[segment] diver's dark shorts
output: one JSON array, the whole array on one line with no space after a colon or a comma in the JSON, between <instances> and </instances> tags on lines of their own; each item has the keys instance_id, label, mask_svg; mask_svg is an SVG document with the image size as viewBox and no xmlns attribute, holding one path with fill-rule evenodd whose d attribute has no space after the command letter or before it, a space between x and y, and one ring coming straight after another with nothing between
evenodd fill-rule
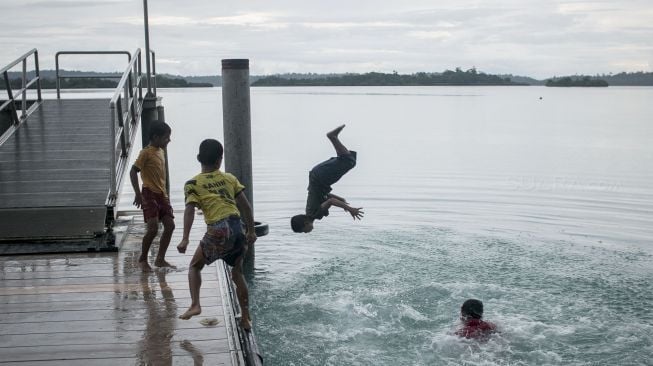
<instances>
[{"instance_id":1,"label":"diver's dark shorts","mask_svg":"<svg viewBox=\"0 0 653 366\"><path fill-rule=\"evenodd\" d=\"M174 218L173 211L169 199L162 193L158 193L151 190L149 188L143 187L142 192L142 206L144 221L146 222L152 218L156 218L160 220L167 216Z\"/></svg>"},{"instance_id":2,"label":"diver's dark shorts","mask_svg":"<svg viewBox=\"0 0 653 366\"><path fill-rule=\"evenodd\" d=\"M350 170L355 167L357 155L356 151L350 151L350 154L333 157L313 167L309 174L309 181L324 186L330 186L335 183Z\"/></svg>"},{"instance_id":3,"label":"diver's dark shorts","mask_svg":"<svg viewBox=\"0 0 653 366\"><path fill-rule=\"evenodd\" d=\"M236 259L244 253L245 236L240 218L236 216L232 216L207 226L207 231L200 243L203 254L206 260L205 264L208 265L222 258L229 266L234 266Z\"/></svg>"}]
</instances>

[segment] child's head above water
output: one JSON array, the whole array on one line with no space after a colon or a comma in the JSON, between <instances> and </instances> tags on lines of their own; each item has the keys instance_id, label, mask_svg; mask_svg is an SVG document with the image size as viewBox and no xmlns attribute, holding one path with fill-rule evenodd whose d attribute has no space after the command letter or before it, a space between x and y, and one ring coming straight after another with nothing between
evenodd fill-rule
<instances>
[{"instance_id":1,"label":"child's head above water","mask_svg":"<svg viewBox=\"0 0 653 366\"><path fill-rule=\"evenodd\" d=\"M483 304L480 300L474 299L468 299L462 304L461 309L461 318L466 319L481 319L483 316Z\"/></svg>"}]
</instances>

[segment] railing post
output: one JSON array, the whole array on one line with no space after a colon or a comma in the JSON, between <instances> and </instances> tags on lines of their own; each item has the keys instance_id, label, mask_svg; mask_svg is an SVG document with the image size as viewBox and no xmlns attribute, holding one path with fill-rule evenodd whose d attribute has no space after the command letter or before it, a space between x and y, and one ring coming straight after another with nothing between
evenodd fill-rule
<instances>
[{"instance_id":1,"label":"railing post","mask_svg":"<svg viewBox=\"0 0 653 366\"><path fill-rule=\"evenodd\" d=\"M113 101L110 106L111 115L110 134L111 141L110 176L110 197L115 198L117 194L116 169L116 107Z\"/></svg>"},{"instance_id":2,"label":"railing post","mask_svg":"<svg viewBox=\"0 0 653 366\"><path fill-rule=\"evenodd\" d=\"M38 56L38 51L35 50L34 54L35 60L35 75L37 79L37 93L38 97L37 99L39 103L42 102L41 84L40 75L39 65Z\"/></svg>"},{"instance_id":3,"label":"railing post","mask_svg":"<svg viewBox=\"0 0 653 366\"><path fill-rule=\"evenodd\" d=\"M121 150L121 156L125 156L126 154L126 146L124 136L124 122L123 101L121 96L116 102L117 102L116 108L117 116L117 126L120 128L121 132L119 138L120 138Z\"/></svg>"},{"instance_id":4,"label":"railing post","mask_svg":"<svg viewBox=\"0 0 653 366\"><path fill-rule=\"evenodd\" d=\"M21 120L24 120L27 116L26 112L27 106L27 92L26 88L27 82L27 58L25 58L22 62L22 87L21 110Z\"/></svg>"},{"instance_id":5,"label":"railing post","mask_svg":"<svg viewBox=\"0 0 653 366\"><path fill-rule=\"evenodd\" d=\"M60 99L60 85L59 66L59 54L58 52L55 56L55 69L56 83L57 99Z\"/></svg>"},{"instance_id":6,"label":"railing post","mask_svg":"<svg viewBox=\"0 0 653 366\"><path fill-rule=\"evenodd\" d=\"M8 96L8 101L11 101L11 106L10 104L12 114L12 118L14 125L18 125L20 121L19 121L13 96L13 95L9 79L8 72L6 71L2 74L4 74L5 83Z\"/></svg>"},{"instance_id":7,"label":"railing post","mask_svg":"<svg viewBox=\"0 0 653 366\"><path fill-rule=\"evenodd\" d=\"M136 98L134 97L133 82L132 72L130 71L128 79L128 83L129 97L128 95L129 107L130 119L129 123L125 124L126 137L126 141L129 142L130 140L129 136L131 132L130 131L131 125L136 119L136 112L135 108Z\"/></svg>"},{"instance_id":8,"label":"railing post","mask_svg":"<svg viewBox=\"0 0 653 366\"><path fill-rule=\"evenodd\" d=\"M139 100L143 101L142 84L142 61L141 54L142 53L138 52L137 70L139 94Z\"/></svg>"},{"instance_id":9,"label":"railing post","mask_svg":"<svg viewBox=\"0 0 653 366\"><path fill-rule=\"evenodd\" d=\"M151 74L152 80L152 87L154 96L157 96L156 77L156 68L155 57L156 59L155 52L153 51L151 51L152 63L152 76Z\"/></svg>"}]
</instances>

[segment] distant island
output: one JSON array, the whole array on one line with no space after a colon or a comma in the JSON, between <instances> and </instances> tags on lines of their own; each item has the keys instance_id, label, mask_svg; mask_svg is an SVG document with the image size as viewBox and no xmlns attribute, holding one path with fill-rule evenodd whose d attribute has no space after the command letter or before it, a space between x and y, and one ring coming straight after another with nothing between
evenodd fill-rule
<instances>
[{"instance_id":1,"label":"distant island","mask_svg":"<svg viewBox=\"0 0 653 366\"><path fill-rule=\"evenodd\" d=\"M95 89L108 88L112 89L117 87L119 74L115 73L82 72L78 71L61 71L59 75L70 76L75 76L75 78L68 78L64 77L60 79L60 87L63 89ZM182 77L158 74L156 77L156 82L157 88L183 88L206 87L214 87L213 83L207 82L198 82L188 81ZM56 89L56 73L51 70L44 70L40 72L41 80L41 89ZM12 89L16 90L21 88L22 79L18 75L18 73L10 73L10 82ZM28 78L34 78L34 71L28 72ZM0 90L4 90L5 86L0 84Z\"/></svg>"},{"instance_id":2,"label":"distant island","mask_svg":"<svg viewBox=\"0 0 653 366\"><path fill-rule=\"evenodd\" d=\"M264 86L426 86L447 85L451 86L460 85L481 85L485 86L504 85L527 85L529 84L515 82L508 78L479 72L474 68L464 71L457 67L455 71L447 70L441 73L429 73L423 72L405 75L395 73L383 73L373 72L362 74L348 74L322 77L302 78L287 78L280 76L270 76L259 78L250 85L259 87Z\"/></svg>"},{"instance_id":3,"label":"distant island","mask_svg":"<svg viewBox=\"0 0 653 366\"><path fill-rule=\"evenodd\" d=\"M545 86L550 87L607 87L609 86L608 82L602 79L596 78L592 78L588 76L574 78L572 77L565 77L548 79L545 84Z\"/></svg>"},{"instance_id":4,"label":"distant island","mask_svg":"<svg viewBox=\"0 0 653 366\"><path fill-rule=\"evenodd\" d=\"M495 75L479 72L474 68L464 71L457 67L456 69L442 72L422 72L407 74L371 72L360 74L355 73L335 74L301 73L290 73L271 75L250 75L250 84L254 86L401 86L486 85L534 85L567 86L653 86L653 72L623 72L615 74L562 76L541 80L529 77L509 74ZM115 88L118 80L113 76L120 76L115 72L91 72L60 70L61 75L75 76L75 78L62 79L62 88L69 89L92 88ZM221 75L195 76L187 76L167 74L157 74L157 88L179 88L218 87L222 85ZM56 89L55 70L41 70L41 84L44 89ZM20 89L20 72L9 72L12 88ZM29 71L27 76L33 79L33 71ZM4 89L4 83L0 82L0 90ZM84 76L93 76L93 78L84 78Z\"/></svg>"}]
</instances>

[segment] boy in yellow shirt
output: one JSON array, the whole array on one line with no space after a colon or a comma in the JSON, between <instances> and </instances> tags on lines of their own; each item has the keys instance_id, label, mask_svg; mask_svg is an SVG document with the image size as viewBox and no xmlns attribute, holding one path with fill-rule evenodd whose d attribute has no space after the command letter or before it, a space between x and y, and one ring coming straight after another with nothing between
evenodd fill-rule
<instances>
[{"instance_id":1,"label":"boy in yellow shirt","mask_svg":"<svg viewBox=\"0 0 653 366\"><path fill-rule=\"evenodd\" d=\"M188 310L178 317L185 320L201 313L200 299L201 273L203 267L221 259L231 266L232 279L237 287L236 291L241 309L241 326L246 330L252 329L248 308L248 290L242 270L244 256L249 245L256 241L253 212L244 192L245 187L231 174L219 171L222 162L223 148L218 140L208 139L201 142L197 158L201 165L201 173L186 182L184 189L185 195L185 204L183 236L178 248L179 253L185 253L189 240L189 236L194 220L196 207L201 209L208 229L195 252L189 267L189 284L192 302ZM241 217L246 227L246 233L243 229Z\"/></svg>"},{"instance_id":2,"label":"boy in yellow shirt","mask_svg":"<svg viewBox=\"0 0 653 366\"><path fill-rule=\"evenodd\" d=\"M150 127L150 143L139 154L130 171L130 180L135 193L134 206L142 208L144 219L147 225L147 229L142 241L142 248L138 263L145 272L151 270L148 260L148 253L151 245L158 232L159 221L163 223L163 232L161 236L159 248L154 264L158 267L173 266L164 259L175 226L173 212L166 189L166 169L164 149L170 141L171 130L170 126L163 122L153 122ZM138 177L139 172L143 183L141 192Z\"/></svg>"}]
</instances>

